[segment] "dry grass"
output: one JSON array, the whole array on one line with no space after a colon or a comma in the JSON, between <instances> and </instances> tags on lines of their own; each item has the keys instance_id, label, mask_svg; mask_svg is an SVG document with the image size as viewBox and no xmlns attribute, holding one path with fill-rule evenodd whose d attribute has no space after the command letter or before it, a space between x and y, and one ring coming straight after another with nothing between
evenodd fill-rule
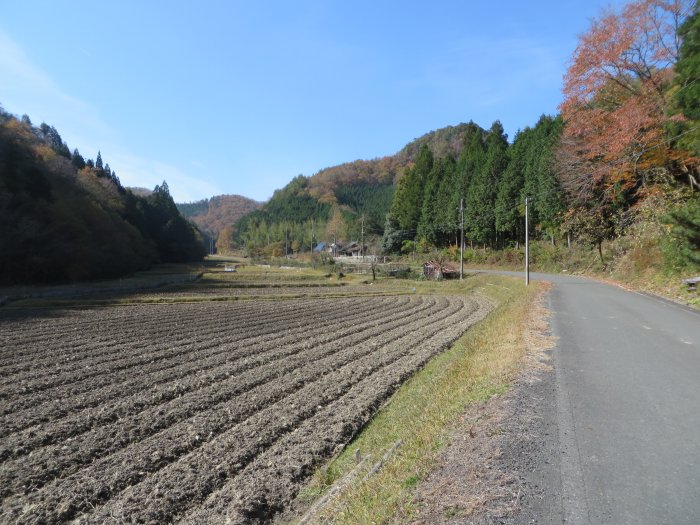
<instances>
[{"instance_id":1,"label":"dry grass","mask_svg":"<svg viewBox=\"0 0 700 525\"><path fill-rule=\"evenodd\" d=\"M471 329L449 350L432 360L423 370L402 386L359 437L335 460L318 471L300 497L309 501L323 493L357 464L356 449L364 456L379 458L399 439L403 444L377 474L365 480L352 483L316 517L315 523L405 523L415 515L416 507L412 497L413 489L434 467L451 429L468 406L481 402L506 391L532 341L527 341L524 336L529 309L542 285L536 285L526 289L519 280L491 275L480 275L459 283L419 283L417 292L442 291L452 293L461 289L463 293L481 292L499 305L487 319Z\"/></svg>"}]
</instances>

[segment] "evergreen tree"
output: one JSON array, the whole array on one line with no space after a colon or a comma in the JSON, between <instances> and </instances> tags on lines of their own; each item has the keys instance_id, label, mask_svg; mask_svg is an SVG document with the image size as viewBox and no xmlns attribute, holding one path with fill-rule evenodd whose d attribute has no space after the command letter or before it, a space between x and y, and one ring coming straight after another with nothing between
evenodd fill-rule
<instances>
[{"instance_id":1,"label":"evergreen tree","mask_svg":"<svg viewBox=\"0 0 700 525\"><path fill-rule=\"evenodd\" d=\"M444 173L438 190L434 207L435 211L435 221L439 230L438 237L438 245L442 246L450 243L452 239L456 239L457 232L459 231L459 214L458 207L453 207L453 201L456 194L457 182L457 166L454 159L451 155L444 159Z\"/></svg>"},{"instance_id":2,"label":"evergreen tree","mask_svg":"<svg viewBox=\"0 0 700 525\"><path fill-rule=\"evenodd\" d=\"M538 227L553 239L561 220L561 215L565 209L562 197L563 193L554 169L554 149L559 140L563 127L562 117L553 118L548 116L542 116L534 129L539 133L538 141L535 143L537 158L535 165L536 175L536 198L532 205Z\"/></svg>"},{"instance_id":3,"label":"evergreen tree","mask_svg":"<svg viewBox=\"0 0 700 525\"><path fill-rule=\"evenodd\" d=\"M677 108L688 121L674 126L671 131L674 136L685 133L678 141L680 147L690 150L695 156L700 155L700 130L694 129L700 121L700 62L700 10L696 1L693 12L679 28L678 34L682 41L679 59L675 66L676 74L676 89L674 93L674 101Z\"/></svg>"},{"instance_id":4,"label":"evergreen tree","mask_svg":"<svg viewBox=\"0 0 700 525\"><path fill-rule=\"evenodd\" d=\"M482 164L475 166L474 176L470 182L466 200L467 208L465 216L470 238L479 243L493 243L496 238L496 224L494 211L499 180L507 165L507 137L500 122L496 121L492 126L486 138L485 152L479 156Z\"/></svg>"},{"instance_id":5,"label":"evergreen tree","mask_svg":"<svg viewBox=\"0 0 700 525\"><path fill-rule=\"evenodd\" d=\"M391 213L401 230L416 232L421 215L423 200L423 194L427 178L433 166L433 154L425 143L421 148L414 166L406 171L397 188L392 204Z\"/></svg>"},{"instance_id":6,"label":"evergreen tree","mask_svg":"<svg viewBox=\"0 0 700 525\"><path fill-rule=\"evenodd\" d=\"M82 156L79 152L77 148L75 148L71 156L71 162L76 169L78 170L83 169L86 165L85 159Z\"/></svg>"},{"instance_id":7,"label":"evergreen tree","mask_svg":"<svg viewBox=\"0 0 700 525\"><path fill-rule=\"evenodd\" d=\"M71 158L70 150L61 137L57 130L52 126L47 125L46 123L42 123L39 129L43 138L56 153L69 159Z\"/></svg>"},{"instance_id":8,"label":"evergreen tree","mask_svg":"<svg viewBox=\"0 0 700 525\"><path fill-rule=\"evenodd\" d=\"M670 247L666 250L672 250L676 252L675 258L679 267L685 267L690 270L695 270L700 269L700 198L694 197L689 199L681 205L676 206L666 218L666 222L671 225L671 238L673 242L668 243Z\"/></svg>"},{"instance_id":9,"label":"evergreen tree","mask_svg":"<svg viewBox=\"0 0 700 525\"><path fill-rule=\"evenodd\" d=\"M445 222L444 206L449 205L449 199L443 200L445 196L441 191L445 186L445 180L451 180L454 167L454 162L451 157L441 158L434 162L433 167L428 175L425 187L420 221L418 227L418 237L427 239L431 244L442 245L450 242L446 237L447 230Z\"/></svg>"},{"instance_id":10,"label":"evergreen tree","mask_svg":"<svg viewBox=\"0 0 700 525\"><path fill-rule=\"evenodd\" d=\"M678 30L678 34L682 41L680 48L680 55L675 67L677 75L676 82L680 87L674 94L675 101L685 117L692 120L700 121L700 85L697 81L700 76L700 11L698 2L696 2L692 15L688 17Z\"/></svg>"},{"instance_id":11,"label":"evergreen tree","mask_svg":"<svg viewBox=\"0 0 700 525\"><path fill-rule=\"evenodd\" d=\"M528 128L517 133L513 143L509 149L508 154L509 160L508 165L499 182L495 205L495 222L496 230L504 240L520 240L522 231L522 224L521 203L525 177L525 169L527 156L532 147L533 130Z\"/></svg>"},{"instance_id":12,"label":"evergreen tree","mask_svg":"<svg viewBox=\"0 0 700 525\"><path fill-rule=\"evenodd\" d=\"M102 172L104 168L103 162L100 151L98 151L97 157L95 161L95 169L99 171L100 172Z\"/></svg>"},{"instance_id":13,"label":"evergreen tree","mask_svg":"<svg viewBox=\"0 0 700 525\"><path fill-rule=\"evenodd\" d=\"M451 197L447 212L452 216L453 220L447 222L459 225L459 216L460 200L463 199L466 207L465 218L465 238L469 238L469 225L472 218L469 208L471 184L478 171L483 168L485 157L484 137L485 131L475 124L470 123L465 138L465 145L461 153L456 167Z\"/></svg>"},{"instance_id":14,"label":"evergreen tree","mask_svg":"<svg viewBox=\"0 0 700 525\"><path fill-rule=\"evenodd\" d=\"M382 248L385 253L400 253L403 242L414 239L414 232L401 229L399 223L393 215L390 212L387 216L382 239Z\"/></svg>"}]
</instances>

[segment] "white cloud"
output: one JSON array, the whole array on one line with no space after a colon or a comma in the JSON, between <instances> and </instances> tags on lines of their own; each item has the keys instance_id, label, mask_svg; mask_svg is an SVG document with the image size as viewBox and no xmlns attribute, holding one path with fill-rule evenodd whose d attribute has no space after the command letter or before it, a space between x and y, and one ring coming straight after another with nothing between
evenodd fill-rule
<instances>
[{"instance_id":1,"label":"white cloud","mask_svg":"<svg viewBox=\"0 0 700 525\"><path fill-rule=\"evenodd\" d=\"M174 199L179 202L196 200L222 192L215 185L188 175L179 168L155 159L149 160L133 154L120 144L117 133L101 118L97 109L89 103L67 93L45 72L34 64L21 47L0 30L0 101L6 111L18 114L27 113L35 124L44 121L56 127L71 149L77 147L85 158L95 158L99 149L104 159L117 174L123 185L152 188L166 179ZM84 54L89 55L87 51L81 50Z\"/></svg>"},{"instance_id":2,"label":"white cloud","mask_svg":"<svg viewBox=\"0 0 700 525\"><path fill-rule=\"evenodd\" d=\"M104 160L110 163L110 167L115 170L121 182L125 186L145 187L151 189L165 180L168 184L171 194L176 202L189 202L198 200L222 193L221 189L216 185L189 175L185 173L177 167L160 161L141 158L124 151L117 150L113 153L105 149Z\"/></svg>"},{"instance_id":3,"label":"white cloud","mask_svg":"<svg viewBox=\"0 0 700 525\"><path fill-rule=\"evenodd\" d=\"M26 113L37 123L44 121L55 126L69 145L82 135L106 139L114 134L101 118L97 109L88 103L67 93L47 74L33 63L20 46L4 33L0 32L0 86L0 100L8 111L15 113Z\"/></svg>"}]
</instances>

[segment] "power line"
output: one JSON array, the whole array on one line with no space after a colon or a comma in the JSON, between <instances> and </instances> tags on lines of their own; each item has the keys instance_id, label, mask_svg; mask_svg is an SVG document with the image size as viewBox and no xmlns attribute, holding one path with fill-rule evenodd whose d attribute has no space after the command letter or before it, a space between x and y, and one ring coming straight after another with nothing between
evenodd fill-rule
<instances>
[{"instance_id":1,"label":"power line","mask_svg":"<svg viewBox=\"0 0 700 525\"><path fill-rule=\"evenodd\" d=\"M640 155L658 147L663 144L668 143L674 140L690 133L695 130L700 129L700 125L697 125L673 137L667 139L647 148L647 149L641 151L639 155Z\"/></svg>"},{"instance_id":2,"label":"power line","mask_svg":"<svg viewBox=\"0 0 700 525\"><path fill-rule=\"evenodd\" d=\"M680 92L694 84L696 81L700 80L700 77L696 77L691 81L680 88L674 93L673 94L675 95Z\"/></svg>"}]
</instances>

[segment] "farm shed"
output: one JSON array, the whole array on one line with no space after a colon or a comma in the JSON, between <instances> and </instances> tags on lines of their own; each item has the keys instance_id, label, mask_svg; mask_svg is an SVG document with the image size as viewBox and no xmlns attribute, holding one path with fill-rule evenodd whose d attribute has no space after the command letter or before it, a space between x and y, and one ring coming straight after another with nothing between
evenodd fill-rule
<instances>
[{"instance_id":1,"label":"farm shed","mask_svg":"<svg viewBox=\"0 0 700 525\"><path fill-rule=\"evenodd\" d=\"M438 280L443 279L459 278L459 270L448 263L442 263L439 261L434 260L432 261L428 261L423 264L423 273L426 278Z\"/></svg>"},{"instance_id":2,"label":"farm shed","mask_svg":"<svg viewBox=\"0 0 700 525\"><path fill-rule=\"evenodd\" d=\"M355 242L351 242L344 245L337 243L335 248L335 252L337 256L351 256L356 257L360 256L362 251L359 243Z\"/></svg>"}]
</instances>

